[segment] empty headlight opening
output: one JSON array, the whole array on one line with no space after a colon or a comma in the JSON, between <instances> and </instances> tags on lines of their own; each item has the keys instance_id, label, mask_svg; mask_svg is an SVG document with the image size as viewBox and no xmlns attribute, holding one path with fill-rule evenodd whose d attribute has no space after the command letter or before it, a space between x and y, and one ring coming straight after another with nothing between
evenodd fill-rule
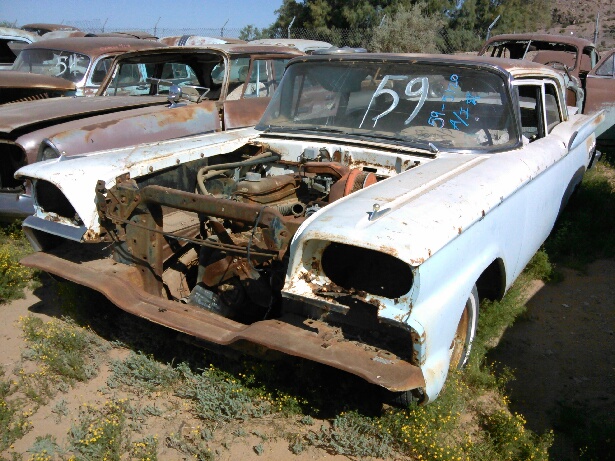
<instances>
[{"instance_id":1,"label":"empty headlight opening","mask_svg":"<svg viewBox=\"0 0 615 461\"><path fill-rule=\"evenodd\" d=\"M396 257L377 251L334 242L327 246L322 255L322 269L326 276L334 283L345 289L361 291L374 295L394 299L407 294L411 289L413 278L411 267Z\"/></svg>"},{"instance_id":2,"label":"empty headlight opening","mask_svg":"<svg viewBox=\"0 0 615 461\"><path fill-rule=\"evenodd\" d=\"M61 217L64 217L73 220L80 221L74 208L62 192L56 186L49 182L42 180L38 180L36 183L36 202L46 213L54 213Z\"/></svg>"}]
</instances>

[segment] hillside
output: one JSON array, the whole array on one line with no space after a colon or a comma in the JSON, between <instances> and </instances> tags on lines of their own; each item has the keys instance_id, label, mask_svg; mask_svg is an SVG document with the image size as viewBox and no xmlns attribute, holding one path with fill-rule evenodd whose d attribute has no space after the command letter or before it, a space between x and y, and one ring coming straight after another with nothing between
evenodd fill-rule
<instances>
[{"instance_id":1,"label":"hillside","mask_svg":"<svg viewBox=\"0 0 615 461\"><path fill-rule=\"evenodd\" d=\"M594 41L595 28L597 16L599 12L599 25L598 38L596 43L600 49L607 49L615 47L615 5L613 0L554 0L552 15L553 20L551 26L543 31L556 34L571 34Z\"/></svg>"}]
</instances>

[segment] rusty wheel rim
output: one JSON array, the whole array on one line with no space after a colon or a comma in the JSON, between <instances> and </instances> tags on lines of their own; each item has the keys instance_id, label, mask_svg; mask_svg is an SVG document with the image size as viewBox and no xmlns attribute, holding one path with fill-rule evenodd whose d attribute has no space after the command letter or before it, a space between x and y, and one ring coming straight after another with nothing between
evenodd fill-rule
<instances>
[{"instance_id":1,"label":"rusty wheel rim","mask_svg":"<svg viewBox=\"0 0 615 461\"><path fill-rule=\"evenodd\" d=\"M463 364L462 362L465 356L468 339L468 334L470 318L470 307L469 305L470 301L468 300L461 316L451 347L451 354L450 369L459 369Z\"/></svg>"}]
</instances>

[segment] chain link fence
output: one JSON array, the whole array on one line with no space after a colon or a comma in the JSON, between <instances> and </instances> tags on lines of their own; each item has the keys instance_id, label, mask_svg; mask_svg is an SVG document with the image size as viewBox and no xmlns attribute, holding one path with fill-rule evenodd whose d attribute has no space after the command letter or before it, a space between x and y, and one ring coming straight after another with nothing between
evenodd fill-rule
<instances>
[{"instance_id":1,"label":"chain link fence","mask_svg":"<svg viewBox=\"0 0 615 461\"><path fill-rule=\"evenodd\" d=\"M69 23L85 32L96 33L106 32L137 31L147 32L158 37L192 35L218 37L225 37L248 40L259 38L289 38L298 39L305 39L329 42L333 45L340 47L364 48L371 52L370 45L373 34L373 29L344 29L332 28L324 31L304 28L293 28L289 30L285 28L269 29L257 29L247 30L243 28L186 28L140 27L110 28L98 20L89 21L74 21ZM466 37L462 40L455 36L455 32L447 29L441 29L437 46L441 53L476 52L485 40L485 37ZM601 32L597 45L606 48L602 41L606 38L610 46L615 40L615 26L605 26ZM569 30L566 34L572 33L576 37L583 38L593 41L595 37L593 33L579 30ZM498 34L495 30L493 35ZM245 32L250 32L249 36Z\"/></svg>"},{"instance_id":2,"label":"chain link fence","mask_svg":"<svg viewBox=\"0 0 615 461\"><path fill-rule=\"evenodd\" d=\"M86 32L95 33L107 32L136 31L147 32L158 37L192 35L218 37L225 37L248 40L259 38L282 38L305 39L323 41L339 47L364 48L371 52L370 45L373 34L373 29L343 29L333 28L326 30L318 30L301 28L283 29L285 28L274 29L250 30L251 34L246 36L246 30L242 28L181 28L145 27L110 28L98 21L75 21L70 24ZM443 29L440 33L440 40L438 44L439 51L443 53L453 53L467 50L461 50L449 39L449 31ZM473 46L470 51L477 51ZM481 40L477 38L477 44Z\"/></svg>"}]
</instances>

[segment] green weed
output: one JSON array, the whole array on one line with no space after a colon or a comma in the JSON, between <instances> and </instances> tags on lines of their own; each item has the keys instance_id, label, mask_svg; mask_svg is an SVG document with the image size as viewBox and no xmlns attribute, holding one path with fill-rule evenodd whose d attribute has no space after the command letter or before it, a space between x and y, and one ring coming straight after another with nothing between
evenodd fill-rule
<instances>
[{"instance_id":1,"label":"green weed","mask_svg":"<svg viewBox=\"0 0 615 461\"><path fill-rule=\"evenodd\" d=\"M181 378L180 372L168 366L166 366L156 361L153 357L140 353L132 353L124 360L115 360L111 362L110 367L112 374L108 379L107 384L110 388L117 388L121 386L125 388L129 388L134 392L138 394L149 393L158 390L168 389L177 381Z\"/></svg>"},{"instance_id":2,"label":"green weed","mask_svg":"<svg viewBox=\"0 0 615 461\"><path fill-rule=\"evenodd\" d=\"M259 417L272 412L272 404L264 398L256 398L255 392L248 389L236 378L230 374L212 367L199 374L193 373L186 364L180 364L177 369L182 373L184 381L175 393L179 396L191 400L194 404L194 411L199 418L209 421L218 421L227 422L237 419L246 419L250 417Z\"/></svg>"},{"instance_id":3,"label":"green weed","mask_svg":"<svg viewBox=\"0 0 615 461\"><path fill-rule=\"evenodd\" d=\"M142 461L157 461L158 459L157 455L158 447L158 440L157 436L147 436L142 439L135 442L132 442L130 452L130 457L135 460Z\"/></svg>"},{"instance_id":4,"label":"green weed","mask_svg":"<svg viewBox=\"0 0 615 461\"><path fill-rule=\"evenodd\" d=\"M128 428L126 414L129 408L128 399L108 400L100 407L86 404L82 405L79 412L78 422L72 426L69 432L69 450L75 455L71 458L75 461L96 460L106 459L110 461L120 460L123 454L131 450L130 440L126 434Z\"/></svg>"},{"instance_id":5,"label":"green weed","mask_svg":"<svg viewBox=\"0 0 615 461\"><path fill-rule=\"evenodd\" d=\"M588 263L600 257L612 257L615 253L615 240L612 233L615 228L615 190L607 175L608 168L600 162L595 168L587 173L581 185L570 201L557 222L553 231L545 243L545 250L553 260L577 268L582 268Z\"/></svg>"},{"instance_id":6,"label":"green weed","mask_svg":"<svg viewBox=\"0 0 615 461\"><path fill-rule=\"evenodd\" d=\"M16 388L14 384L4 379L4 370L0 366L0 453L11 446L13 442L26 434L31 427L25 414L20 411L19 402L6 399L14 392Z\"/></svg>"},{"instance_id":7,"label":"green weed","mask_svg":"<svg viewBox=\"0 0 615 461\"><path fill-rule=\"evenodd\" d=\"M60 384L67 384L71 386L78 382L89 380L97 374L101 357L100 353L108 349L104 342L91 332L78 326L70 318L55 319L45 323L42 319L33 316L21 317L20 321L27 347L23 354L25 358L42 364L38 372L28 375L22 372L21 376L26 381L31 381L35 385L39 385L50 398L54 393L53 386L60 391Z\"/></svg>"},{"instance_id":8,"label":"green weed","mask_svg":"<svg viewBox=\"0 0 615 461\"><path fill-rule=\"evenodd\" d=\"M209 448L208 443L211 439L211 432L202 426L192 427L182 426L177 433L173 432L166 437L166 445L199 461L213 461L216 457L216 453Z\"/></svg>"},{"instance_id":9,"label":"green weed","mask_svg":"<svg viewBox=\"0 0 615 461\"><path fill-rule=\"evenodd\" d=\"M31 455L28 459L28 461L52 461L57 459L57 455L62 457L63 453L54 436L49 435L36 437L34 444L27 450Z\"/></svg>"},{"instance_id":10,"label":"green weed","mask_svg":"<svg viewBox=\"0 0 615 461\"><path fill-rule=\"evenodd\" d=\"M390 433L386 430L382 430L381 423L371 418L366 417L355 412L342 413L333 419L331 427L323 425L319 432L310 432L306 438L312 445L333 451L334 453L349 456L367 457L388 458L392 451L394 440Z\"/></svg>"},{"instance_id":11,"label":"green weed","mask_svg":"<svg viewBox=\"0 0 615 461\"><path fill-rule=\"evenodd\" d=\"M17 224L10 225L0 225L0 303L4 303L24 296L24 289L31 283L34 271L21 265L19 261L22 257L32 252L32 249Z\"/></svg>"}]
</instances>

